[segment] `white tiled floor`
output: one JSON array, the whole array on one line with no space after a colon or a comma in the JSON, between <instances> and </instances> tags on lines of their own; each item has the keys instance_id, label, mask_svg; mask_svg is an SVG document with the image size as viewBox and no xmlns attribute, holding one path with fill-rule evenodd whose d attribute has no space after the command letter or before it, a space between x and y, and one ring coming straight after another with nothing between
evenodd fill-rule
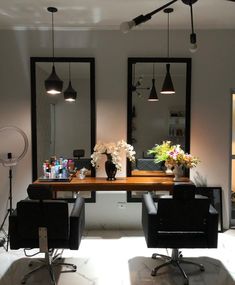
<instances>
[{"instance_id":1,"label":"white tiled floor","mask_svg":"<svg viewBox=\"0 0 235 285\"><path fill-rule=\"evenodd\" d=\"M147 248L144 238L141 231L109 231L88 231L82 241L78 251L72 251L68 250L64 251L63 256L67 261L75 263L78 267L77 272L61 274L57 271L56 276L58 285L141 285L183 285L183 278L174 268L164 269L161 274L155 277L151 277L151 269L155 267L157 261L151 259L152 252L156 252L166 254L171 252L170 250L160 249L156 250ZM184 257L191 257L196 260L204 262L206 272L199 272L193 267L186 268L189 273L190 285L230 285L235 284L235 230L230 230L219 234L218 249L184 249L183 252ZM0 285L16 285L20 284L21 278L28 270L28 264L29 260L24 257L23 250L5 252L2 247L0 250ZM44 271L33 275L27 282L28 285L34 285L38 284L45 285L50 284L48 272Z\"/></svg>"}]
</instances>

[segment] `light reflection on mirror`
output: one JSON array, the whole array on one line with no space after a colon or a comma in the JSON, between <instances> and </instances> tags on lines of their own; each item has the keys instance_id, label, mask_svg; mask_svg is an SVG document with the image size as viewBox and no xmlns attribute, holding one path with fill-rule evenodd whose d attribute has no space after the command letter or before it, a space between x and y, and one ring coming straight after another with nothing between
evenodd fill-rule
<instances>
[{"instance_id":1,"label":"light reflection on mirror","mask_svg":"<svg viewBox=\"0 0 235 285\"><path fill-rule=\"evenodd\" d=\"M164 141L168 140L175 144L180 144L185 151L189 151L189 138L190 94L190 59L174 59L174 62L171 62L171 75L176 93L172 95L165 95L160 93L166 72L166 65L167 61L163 59L153 58L129 58L128 63L128 142L134 146L136 153L136 160L135 164L129 165L127 175L139 175L148 173L151 175L161 175L165 165L161 163L158 164L154 163L154 158L147 154L148 150L152 148L156 144L160 144ZM147 88L152 88L153 70L154 63L154 69L155 85L159 101L152 102L147 100L151 91ZM136 86L136 90L133 90L133 86ZM137 87L136 82L140 82Z\"/></svg>"}]
</instances>

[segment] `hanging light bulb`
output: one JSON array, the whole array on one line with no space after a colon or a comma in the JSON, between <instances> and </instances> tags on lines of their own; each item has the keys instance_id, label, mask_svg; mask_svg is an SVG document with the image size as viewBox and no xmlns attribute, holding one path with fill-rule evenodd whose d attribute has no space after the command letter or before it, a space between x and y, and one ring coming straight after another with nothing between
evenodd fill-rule
<instances>
[{"instance_id":1,"label":"hanging light bulb","mask_svg":"<svg viewBox=\"0 0 235 285\"><path fill-rule=\"evenodd\" d=\"M197 48L197 44L196 33L194 31L193 13L192 3L190 2L189 6L190 5L191 21L191 25L192 33L190 35L190 49L189 47L190 52L194 53L195 51L196 53Z\"/></svg>"},{"instance_id":2,"label":"hanging light bulb","mask_svg":"<svg viewBox=\"0 0 235 285\"><path fill-rule=\"evenodd\" d=\"M69 84L67 88L64 92L64 98L66 102L74 102L76 101L77 93L73 88L71 82L71 71L70 62L69 65Z\"/></svg>"},{"instance_id":3,"label":"hanging light bulb","mask_svg":"<svg viewBox=\"0 0 235 285\"><path fill-rule=\"evenodd\" d=\"M47 93L53 95L58 94L62 92L63 85L63 81L60 79L56 73L54 63L54 24L53 13L57 12L57 8L53 7L48 7L47 9L52 15L52 59L53 63L52 67L52 71L50 75L45 81L45 88Z\"/></svg>"},{"instance_id":4,"label":"hanging light bulb","mask_svg":"<svg viewBox=\"0 0 235 285\"><path fill-rule=\"evenodd\" d=\"M154 67L154 63L153 66L153 74L152 83L152 87L150 91L150 95L149 96L148 101L159 101L159 99L156 91L155 84L155 80Z\"/></svg>"},{"instance_id":5,"label":"hanging light bulb","mask_svg":"<svg viewBox=\"0 0 235 285\"><path fill-rule=\"evenodd\" d=\"M191 25L190 43L190 47L189 48L190 52L194 53L195 51L196 53L197 47L197 43L196 32L195 34L194 29L193 12L193 7L192 7L194 3L195 3L199 0L182 0L183 3L190 6Z\"/></svg>"},{"instance_id":6,"label":"hanging light bulb","mask_svg":"<svg viewBox=\"0 0 235 285\"><path fill-rule=\"evenodd\" d=\"M197 47L196 34L194 33L193 32L190 36L190 45L189 49L191 53L193 53L197 51Z\"/></svg>"},{"instance_id":7,"label":"hanging light bulb","mask_svg":"<svg viewBox=\"0 0 235 285\"><path fill-rule=\"evenodd\" d=\"M170 71L170 65L168 62L166 65L166 74L162 88L161 92L159 93L163 94L167 94L172 95L170 94L175 94L175 91L173 83L171 78ZM169 14L173 12L174 10L171 8L167 8L163 10L165 11L164 12L168 14L168 20L167 37L167 56L169 60Z\"/></svg>"}]
</instances>

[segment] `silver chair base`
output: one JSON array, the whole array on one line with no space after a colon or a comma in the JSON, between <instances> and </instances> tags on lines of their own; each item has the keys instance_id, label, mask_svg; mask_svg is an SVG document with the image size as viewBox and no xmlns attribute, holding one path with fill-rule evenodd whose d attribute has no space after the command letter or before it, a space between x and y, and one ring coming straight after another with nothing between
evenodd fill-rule
<instances>
[{"instance_id":1,"label":"silver chair base","mask_svg":"<svg viewBox=\"0 0 235 285\"><path fill-rule=\"evenodd\" d=\"M153 259L156 259L158 256L163 258L167 260L166 262L154 268L151 273L152 276L156 276L159 269L166 266L171 265L178 267L178 268L183 276L184 278L184 285L188 285L189 284L189 280L187 275L180 264L191 264L196 266L199 267L200 271L205 271L203 264L201 264L189 261L184 260L182 255L180 251L177 249L172 249L172 257L160 254L154 253L152 256Z\"/></svg>"},{"instance_id":2,"label":"silver chair base","mask_svg":"<svg viewBox=\"0 0 235 285\"><path fill-rule=\"evenodd\" d=\"M29 263L29 267L32 267L34 263L39 263L39 266L36 267L26 274L21 281L21 284L25 284L32 274L45 267L48 269L50 276L51 284L56 285L56 282L54 274L53 267L58 266L65 266L70 267L70 269L61 271L61 273L68 272L76 272L77 268L77 266L73 264L69 263L60 262L61 256L61 254L54 254L54 251L50 251L52 252L46 252L45 254L45 258L39 259L34 260L36 261L32 261Z\"/></svg>"}]
</instances>

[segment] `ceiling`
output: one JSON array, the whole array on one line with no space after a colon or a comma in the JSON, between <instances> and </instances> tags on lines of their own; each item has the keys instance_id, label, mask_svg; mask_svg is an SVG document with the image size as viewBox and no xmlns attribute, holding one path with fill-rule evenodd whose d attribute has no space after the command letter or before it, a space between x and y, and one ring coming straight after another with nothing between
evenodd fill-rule
<instances>
[{"instance_id":1,"label":"ceiling","mask_svg":"<svg viewBox=\"0 0 235 285\"><path fill-rule=\"evenodd\" d=\"M146 14L166 4L170 0L76 0L66 0L62 1L50 0L1 0L0 5L0 29L47 29L51 27L51 15L47 11L47 7L52 6L57 7L58 11L54 17L55 28L72 29L78 29L117 30L122 22L130 20L141 14ZM235 29L235 20L234 16L235 10L235 0L199 0L193 5L195 30L200 29ZM170 6L174 9L174 13L170 17L170 25L171 29L190 29L190 13L189 6L184 4L181 0L179 0ZM151 20L135 28L136 29L165 29L167 25L167 19L166 14L161 11L153 16Z\"/></svg>"}]
</instances>

